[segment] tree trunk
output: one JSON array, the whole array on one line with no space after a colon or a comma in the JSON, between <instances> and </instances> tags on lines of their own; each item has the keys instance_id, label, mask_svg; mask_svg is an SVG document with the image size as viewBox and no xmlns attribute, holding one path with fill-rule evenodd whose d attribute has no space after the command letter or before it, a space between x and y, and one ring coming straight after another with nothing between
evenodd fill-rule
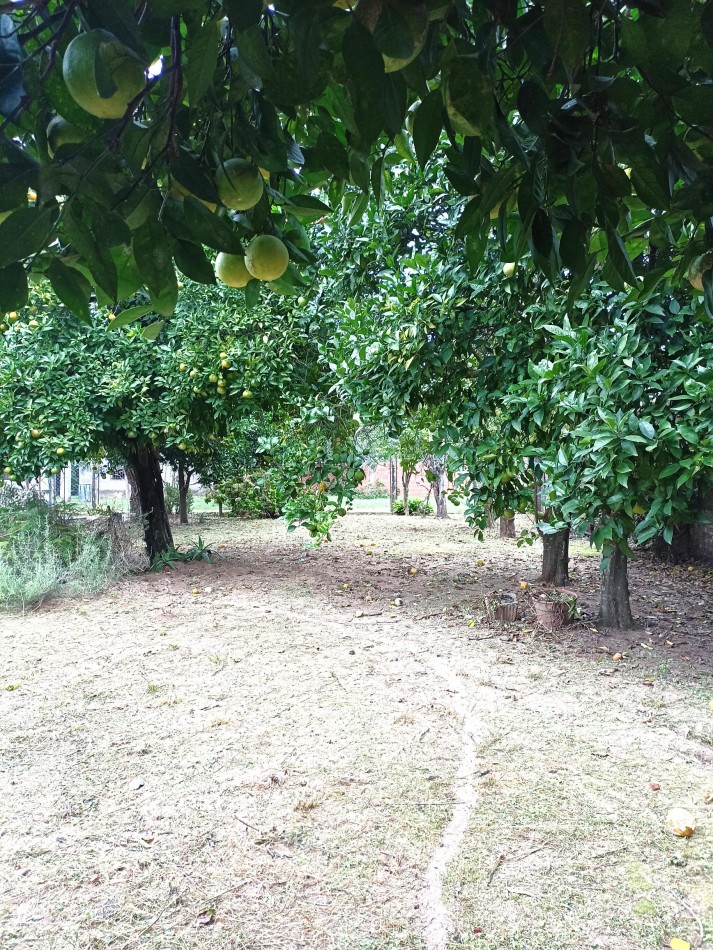
<instances>
[{"instance_id":1,"label":"tree trunk","mask_svg":"<svg viewBox=\"0 0 713 950\"><path fill-rule=\"evenodd\" d=\"M569 556L569 544L570 528L566 527L555 533L546 533L542 534L543 549L541 581L558 586L566 586L569 582L568 566Z\"/></svg>"},{"instance_id":2,"label":"tree trunk","mask_svg":"<svg viewBox=\"0 0 713 950\"><path fill-rule=\"evenodd\" d=\"M157 454L153 446L140 444L132 447L127 458L127 464L132 470L137 484L144 530L144 538L149 558L152 563L157 554L173 549L174 545L164 497L161 469Z\"/></svg>"},{"instance_id":3,"label":"tree trunk","mask_svg":"<svg viewBox=\"0 0 713 950\"><path fill-rule=\"evenodd\" d=\"M627 568L627 557L617 547L612 547L605 550L604 555L610 555L606 570L602 570L600 597L600 611L598 622L602 626L615 628L626 629L634 626L630 605Z\"/></svg>"},{"instance_id":4,"label":"tree trunk","mask_svg":"<svg viewBox=\"0 0 713 950\"><path fill-rule=\"evenodd\" d=\"M410 474L406 470L402 468L402 484L404 512L404 516L410 516L409 507L409 490Z\"/></svg>"},{"instance_id":5,"label":"tree trunk","mask_svg":"<svg viewBox=\"0 0 713 950\"><path fill-rule=\"evenodd\" d=\"M222 500L218 500L217 505L218 503L218 511L219 517L223 518L223 504Z\"/></svg>"},{"instance_id":6,"label":"tree trunk","mask_svg":"<svg viewBox=\"0 0 713 950\"><path fill-rule=\"evenodd\" d=\"M390 481L389 485L390 507L390 511L393 511L394 504L397 499L398 492L397 471L395 458L391 457L389 461L389 469Z\"/></svg>"},{"instance_id":7,"label":"tree trunk","mask_svg":"<svg viewBox=\"0 0 713 950\"><path fill-rule=\"evenodd\" d=\"M429 497L432 490L436 508L436 517L440 519L448 518L447 509L447 502L445 492L445 485L446 467L443 459L433 455L428 455L425 460L426 472L430 475L429 482Z\"/></svg>"},{"instance_id":8,"label":"tree trunk","mask_svg":"<svg viewBox=\"0 0 713 950\"><path fill-rule=\"evenodd\" d=\"M487 516L487 529L495 529L495 517L492 510L492 506L488 503L485 508Z\"/></svg>"},{"instance_id":9,"label":"tree trunk","mask_svg":"<svg viewBox=\"0 0 713 950\"><path fill-rule=\"evenodd\" d=\"M178 467L178 481L179 503L179 520L180 524L188 524L187 496L190 484L191 475L191 471L186 469L184 461L180 459Z\"/></svg>"},{"instance_id":10,"label":"tree trunk","mask_svg":"<svg viewBox=\"0 0 713 950\"><path fill-rule=\"evenodd\" d=\"M127 479L129 486L129 507L131 516L138 518L141 514L141 507L138 482L137 482L134 470L131 466L127 465L125 470Z\"/></svg>"},{"instance_id":11,"label":"tree trunk","mask_svg":"<svg viewBox=\"0 0 713 950\"><path fill-rule=\"evenodd\" d=\"M503 517L501 516L499 525L500 529L500 539L513 539L516 537L515 526L515 521L514 517L510 518Z\"/></svg>"},{"instance_id":12,"label":"tree trunk","mask_svg":"<svg viewBox=\"0 0 713 950\"><path fill-rule=\"evenodd\" d=\"M436 517L440 519L446 519L449 517L447 511L447 500L445 492L445 472L440 472L437 480L433 484L434 497L436 506Z\"/></svg>"}]
</instances>

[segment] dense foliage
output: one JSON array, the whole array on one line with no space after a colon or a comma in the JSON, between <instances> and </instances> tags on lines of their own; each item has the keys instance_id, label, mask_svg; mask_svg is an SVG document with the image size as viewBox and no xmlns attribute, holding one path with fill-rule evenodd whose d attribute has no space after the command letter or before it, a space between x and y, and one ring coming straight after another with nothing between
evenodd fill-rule
<instances>
[{"instance_id":1,"label":"dense foliage","mask_svg":"<svg viewBox=\"0 0 713 950\"><path fill-rule=\"evenodd\" d=\"M564 269L583 288L598 260L606 280L616 288L681 275L710 245L711 78L713 74L713 16L710 5L692 0L603 5L583 0L552 0L544 5L456 0L360 0L353 5L325 0L286 0L265 6L261 0L174 0L155 3L37 0L2 7L0 54L0 311L14 311L26 303L28 272L46 274L59 298L88 322L93 287L102 301L115 304L141 291L157 317L172 315L180 292L174 268L195 280L214 283L214 268L205 248L241 257L260 274L250 242L261 234L283 239L292 264L275 286L284 291L300 287L300 269L313 262L303 224L329 211L314 189L322 188L331 208L343 200L353 220L388 191L393 157L413 154L423 168L433 156L444 162L450 187L468 200L457 224L472 268L481 260L495 215L502 257L514 263L528 252L539 269L552 279ZM694 276L711 304L710 259L697 263ZM251 279L245 294L254 302L259 281Z\"/></svg>"}]
</instances>

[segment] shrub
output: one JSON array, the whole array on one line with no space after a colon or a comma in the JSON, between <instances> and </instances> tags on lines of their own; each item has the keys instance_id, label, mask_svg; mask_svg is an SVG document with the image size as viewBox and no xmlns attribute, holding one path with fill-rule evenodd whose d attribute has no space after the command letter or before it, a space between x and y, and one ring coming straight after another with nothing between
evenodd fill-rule
<instances>
[{"instance_id":1,"label":"shrub","mask_svg":"<svg viewBox=\"0 0 713 950\"><path fill-rule=\"evenodd\" d=\"M372 485L365 485L357 489L356 497L370 499L374 499L389 498L389 493L387 487L382 481L378 480Z\"/></svg>"},{"instance_id":2,"label":"shrub","mask_svg":"<svg viewBox=\"0 0 713 950\"><path fill-rule=\"evenodd\" d=\"M428 516L433 514L433 508L426 500L416 499L409 499L409 515ZM393 504L392 513L398 515L404 515L404 504L402 500L398 500Z\"/></svg>"},{"instance_id":3,"label":"shrub","mask_svg":"<svg viewBox=\"0 0 713 950\"><path fill-rule=\"evenodd\" d=\"M39 502L31 502L21 507L15 506L0 509L0 605L7 607L21 607L39 601L49 595L78 595L95 592L105 587L113 571L111 543L88 530L83 523L64 517L62 512L56 512Z\"/></svg>"},{"instance_id":4,"label":"shrub","mask_svg":"<svg viewBox=\"0 0 713 950\"><path fill-rule=\"evenodd\" d=\"M280 516L283 505L283 500L271 483L265 476L259 477L255 476L251 477L246 476L240 480L220 482L205 496L207 501L219 500L228 507L232 515L245 518L276 518Z\"/></svg>"},{"instance_id":5,"label":"shrub","mask_svg":"<svg viewBox=\"0 0 713 950\"><path fill-rule=\"evenodd\" d=\"M180 495L178 488L170 484L164 485L164 497L167 511L171 514L179 515ZM186 508L188 514L193 510L194 502L194 494L190 489L186 496Z\"/></svg>"}]
</instances>

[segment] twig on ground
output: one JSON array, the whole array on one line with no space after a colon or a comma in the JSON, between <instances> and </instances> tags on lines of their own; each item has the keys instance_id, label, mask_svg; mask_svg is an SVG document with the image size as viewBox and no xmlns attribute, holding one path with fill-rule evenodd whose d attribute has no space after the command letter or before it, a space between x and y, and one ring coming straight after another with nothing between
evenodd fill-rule
<instances>
[{"instance_id":1,"label":"twig on ground","mask_svg":"<svg viewBox=\"0 0 713 950\"><path fill-rule=\"evenodd\" d=\"M701 941L701 945L703 945L705 941L705 930L702 922L699 916L689 903L678 895L675 891L670 891L674 897L684 908L690 914L698 929Z\"/></svg>"},{"instance_id":2,"label":"twig on ground","mask_svg":"<svg viewBox=\"0 0 713 950\"><path fill-rule=\"evenodd\" d=\"M497 857L487 877L486 884L488 887L491 883L496 873L501 866L506 860L506 854L501 854L497 856Z\"/></svg>"}]
</instances>

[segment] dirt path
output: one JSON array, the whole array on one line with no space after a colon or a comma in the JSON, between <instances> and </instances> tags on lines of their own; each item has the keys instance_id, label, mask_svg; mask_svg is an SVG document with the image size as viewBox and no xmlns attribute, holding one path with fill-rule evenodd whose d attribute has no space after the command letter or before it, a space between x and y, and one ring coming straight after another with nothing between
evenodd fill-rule
<instances>
[{"instance_id":1,"label":"dirt path","mask_svg":"<svg viewBox=\"0 0 713 950\"><path fill-rule=\"evenodd\" d=\"M659 565L637 565L632 582L648 613L645 630L610 637L584 626L558 639L539 637L527 621L503 632L477 621L481 592L537 579L537 552L492 540L484 550L461 525L355 514L338 527L334 544L308 551L277 524L208 523L183 534L202 534L222 555L215 566L197 564L171 574L142 576L80 603L48 605L27 617L5 619L0 632L0 946L54 948L249 948L253 950L453 950L457 948L658 948L677 936L697 947L713 945L713 807L704 803L713 790L713 735L707 642L698 631L707 627L711 578L705 571L654 574ZM673 839L664 828L672 804L689 804L699 821L692 840ZM595 579L595 562L582 555L575 588L586 605Z\"/></svg>"}]
</instances>

